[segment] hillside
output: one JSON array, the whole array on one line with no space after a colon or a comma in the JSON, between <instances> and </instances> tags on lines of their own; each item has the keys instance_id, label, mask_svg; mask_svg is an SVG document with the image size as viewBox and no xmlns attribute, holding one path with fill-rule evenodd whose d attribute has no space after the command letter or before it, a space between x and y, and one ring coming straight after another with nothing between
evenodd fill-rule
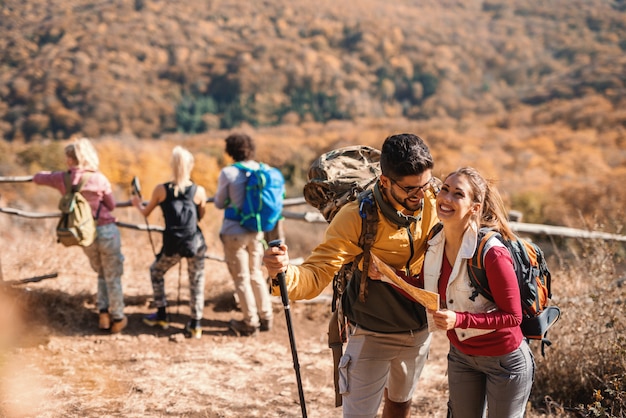
<instances>
[{"instance_id":1,"label":"hillside","mask_svg":"<svg viewBox=\"0 0 626 418\"><path fill-rule=\"evenodd\" d=\"M140 138L157 138L172 132L198 132L236 127L243 122L253 126L395 117L422 120L448 118L462 122L486 116L503 128L561 123L574 129L625 126L624 87L626 79L626 3L622 1L555 0L547 3L539 0L445 0L409 1L361 0L357 2L275 0L271 2L189 0L181 3L162 0L32 0L0 0L0 136L9 141L34 141L47 138L64 139L77 132L95 138L108 134L128 134Z\"/></svg>"},{"instance_id":2,"label":"hillside","mask_svg":"<svg viewBox=\"0 0 626 418\"><path fill-rule=\"evenodd\" d=\"M234 130L250 133L257 142L257 158L281 169L287 181L288 197L300 196L310 162L323 151L354 143L379 147L386 136L401 132L416 132L428 142L436 162L434 174L440 177L462 165L473 165L496 183L509 208L523 212L524 221L623 233L626 195L626 0L428 0L290 1L196 0L0 0L0 176L17 176L64 168L63 147L73 135L93 137L104 173L111 181L118 202L128 200L128 184L137 175L145 191L166 180L171 147L184 144L196 157L193 179L214 194L220 168L229 163L223 152L223 139ZM95 331L95 278L80 250L58 248L52 233L55 221L0 216L0 417L172 416L213 417L300 416L282 305L275 300L276 329L256 339L243 341L227 332L227 321L239 315L232 300L232 282L219 258L223 255L218 235L221 213L211 205L202 225L213 258L208 266L203 339L189 342L179 333L186 318L186 279L184 270L172 269L167 281L168 298L177 311L171 332L157 333L141 324L141 317L152 310L148 268L153 256L147 233L123 229L124 287L130 326L121 336L109 336ZM624 245L614 243L542 237L535 237L550 256L555 301L564 311L547 358L536 357L538 368L528 417L619 416L626 415ZM294 320L310 416L336 417L340 411L332 406L331 370L326 340L327 303L293 303ZM446 340L436 341L412 408L413 416L444 416L447 393L445 365ZM3 183L0 188L0 206L38 212L56 212L58 192L29 183ZM294 257L306 256L323 237L323 225L286 220L287 241ZM138 224L146 222L136 211L118 208L117 220ZM58 277L29 284L19 281L54 272ZM155 213L149 222L160 226L163 220Z\"/></svg>"}]
</instances>

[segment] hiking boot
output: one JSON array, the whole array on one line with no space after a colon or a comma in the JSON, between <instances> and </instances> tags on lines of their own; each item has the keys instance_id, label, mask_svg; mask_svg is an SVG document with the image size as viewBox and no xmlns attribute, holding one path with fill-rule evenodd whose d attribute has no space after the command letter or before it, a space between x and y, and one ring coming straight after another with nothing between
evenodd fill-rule
<instances>
[{"instance_id":1,"label":"hiking boot","mask_svg":"<svg viewBox=\"0 0 626 418\"><path fill-rule=\"evenodd\" d=\"M107 312L102 312L100 313L99 314L99 320L98 325L99 329L104 330L109 330L111 326L111 318L109 313Z\"/></svg>"},{"instance_id":2,"label":"hiking boot","mask_svg":"<svg viewBox=\"0 0 626 418\"><path fill-rule=\"evenodd\" d=\"M191 326L191 323L188 322L185 327L184 332L184 333L187 338L200 339L201 339L202 333L202 329L200 325L199 324L194 327Z\"/></svg>"},{"instance_id":3,"label":"hiking boot","mask_svg":"<svg viewBox=\"0 0 626 418\"><path fill-rule=\"evenodd\" d=\"M169 322L167 317L165 318L159 318L158 314L157 313L153 313L143 317L143 323L151 327L157 327L162 329L165 330L169 328Z\"/></svg>"},{"instance_id":4,"label":"hiking boot","mask_svg":"<svg viewBox=\"0 0 626 418\"><path fill-rule=\"evenodd\" d=\"M233 331L238 337L243 336L255 336L259 331L259 327L250 326L244 323L244 321L236 320L232 319L229 323L229 329Z\"/></svg>"},{"instance_id":5,"label":"hiking boot","mask_svg":"<svg viewBox=\"0 0 626 418\"><path fill-rule=\"evenodd\" d=\"M266 332L271 330L273 325L273 320L271 319L261 319L260 322L260 331L262 332Z\"/></svg>"},{"instance_id":6,"label":"hiking boot","mask_svg":"<svg viewBox=\"0 0 626 418\"><path fill-rule=\"evenodd\" d=\"M128 324L128 320L127 316L124 315L121 319L117 319L113 320L110 331L113 335L114 334L121 332Z\"/></svg>"}]
</instances>

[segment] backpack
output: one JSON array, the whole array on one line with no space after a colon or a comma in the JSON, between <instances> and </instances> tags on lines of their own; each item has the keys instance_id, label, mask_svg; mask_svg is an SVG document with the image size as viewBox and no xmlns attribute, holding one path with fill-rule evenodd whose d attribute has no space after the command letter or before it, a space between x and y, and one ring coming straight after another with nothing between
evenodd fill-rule
<instances>
[{"instance_id":1,"label":"backpack","mask_svg":"<svg viewBox=\"0 0 626 418\"><path fill-rule=\"evenodd\" d=\"M227 219L239 221L242 226L250 231L257 232L261 231L265 232L273 230L282 215L283 203L285 192L285 183L281 172L276 168L260 163L259 168L255 170L247 167L240 163L235 163L234 166L246 173L245 198L241 208L231 205L226 208L224 216Z\"/></svg>"},{"instance_id":2,"label":"backpack","mask_svg":"<svg viewBox=\"0 0 626 418\"><path fill-rule=\"evenodd\" d=\"M551 341L547 339L547 333L560 317L560 309L556 306L548 304L552 296L551 287L551 274L546 262L544 253L538 245L529 240L517 236L512 240L504 239L499 233L488 228L481 228L478 235L477 248L472 258L468 260L468 272L470 283L475 289L470 299L474 300L479 294L493 302L494 300L488 284L486 273L483 267L484 257L488 248L486 244L491 237L496 237L510 252L519 285L523 317L520 327L524 336L529 340L536 340L541 341L541 353L545 357L545 346L551 346ZM429 234L429 240L441 230L444 224L438 223L431 230Z\"/></svg>"},{"instance_id":3,"label":"backpack","mask_svg":"<svg viewBox=\"0 0 626 418\"><path fill-rule=\"evenodd\" d=\"M306 201L321 212L325 219L330 222L340 208L350 201L354 201L361 192L372 188L381 172L379 163L380 157L380 151L371 147L363 145L357 145L336 149L323 154L313 162L308 172L308 180L304 187L303 194Z\"/></svg>"},{"instance_id":4,"label":"backpack","mask_svg":"<svg viewBox=\"0 0 626 418\"><path fill-rule=\"evenodd\" d=\"M468 269L470 281L475 290L471 298L473 300L479 294L493 302L493 297L490 290L483 265L487 242L491 237L495 237L505 245L511 255L519 286L523 317L520 327L525 337L532 340L538 340L542 342L541 352L545 357L545 347L552 344L546 337L548 331L560 317L560 308L548 304L552 296L551 287L551 274L548 268L543 251L538 245L524 238L516 237L512 240L504 239L498 232L482 227L478 234L479 243L474 255L468 262Z\"/></svg>"},{"instance_id":5,"label":"backpack","mask_svg":"<svg viewBox=\"0 0 626 418\"><path fill-rule=\"evenodd\" d=\"M160 203L165 221L165 229L163 233L163 246L162 251L165 255L170 256L177 254L183 257L193 257L198 253L198 249L204 244L203 236L198 226L198 220L197 207L193 200L198 186L194 183L183 191L179 191L178 195L174 194L175 187L173 183L165 183L166 193L166 199Z\"/></svg>"},{"instance_id":6,"label":"backpack","mask_svg":"<svg viewBox=\"0 0 626 418\"><path fill-rule=\"evenodd\" d=\"M342 396L339 389L339 364L343 351L343 345L347 340L347 324L343 313L341 299L347 284L354 274L362 257L365 272L369 270L370 251L376 236L379 217L372 189L380 173L380 151L368 146L357 145L336 149L323 154L312 163L308 173L308 181L304 187L304 199L312 206L318 209L327 221L331 221L340 208L350 201L359 200L359 210L362 220L362 226L358 244L364 251L353 262L343 265L333 278L332 316L329 322L328 344L332 351L334 367L335 407L342 406ZM366 284L368 280L361 280L361 286L359 290L359 299L364 300L367 294Z\"/></svg>"},{"instance_id":7,"label":"backpack","mask_svg":"<svg viewBox=\"0 0 626 418\"><path fill-rule=\"evenodd\" d=\"M86 247L92 244L96 237L96 221L93 216L91 208L88 202L80 192L92 173L84 173L76 186L72 186L70 172L64 173L64 180L66 192L61 198L59 202L58 207L61 212L61 217L56 228L57 242L61 243L65 246L73 246L77 245Z\"/></svg>"}]
</instances>

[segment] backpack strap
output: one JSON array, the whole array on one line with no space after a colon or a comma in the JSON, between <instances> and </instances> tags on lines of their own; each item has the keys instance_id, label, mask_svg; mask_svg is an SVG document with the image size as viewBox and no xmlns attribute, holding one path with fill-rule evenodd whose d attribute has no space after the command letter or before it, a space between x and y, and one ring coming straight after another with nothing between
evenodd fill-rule
<instances>
[{"instance_id":1,"label":"backpack strap","mask_svg":"<svg viewBox=\"0 0 626 418\"><path fill-rule=\"evenodd\" d=\"M66 190L66 194L70 192L75 193L80 192L92 174L91 172L87 172L83 173L79 182L76 186L72 186L71 181L71 172L67 170L64 174L64 182ZM98 220L102 204L102 200L100 200L98 206L96 213L93 220Z\"/></svg>"},{"instance_id":2,"label":"backpack strap","mask_svg":"<svg viewBox=\"0 0 626 418\"><path fill-rule=\"evenodd\" d=\"M85 184L91 176L93 174L90 172L84 172L76 186L72 186L71 179L71 172L67 170L64 174L64 182L66 190L66 193L73 192L73 193L80 192Z\"/></svg>"},{"instance_id":3,"label":"backpack strap","mask_svg":"<svg viewBox=\"0 0 626 418\"><path fill-rule=\"evenodd\" d=\"M237 206L228 198L225 203L226 205L224 216L228 219L235 220L241 222L243 216L242 212L242 208ZM232 164L232 166L246 173L252 173L254 170L244 165L239 161ZM248 191L245 188L247 187L244 182L244 191ZM246 193L244 193L244 199L247 199ZM262 163L259 163L260 167L262 166ZM248 181L246 178L246 183Z\"/></svg>"},{"instance_id":4,"label":"backpack strap","mask_svg":"<svg viewBox=\"0 0 626 418\"><path fill-rule=\"evenodd\" d=\"M246 166L241 162L236 162L231 165L242 171L247 172L251 172L263 169L264 167L265 169L265 164L261 162L258 162L259 166L260 167L256 170L252 168Z\"/></svg>"},{"instance_id":5,"label":"backpack strap","mask_svg":"<svg viewBox=\"0 0 626 418\"><path fill-rule=\"evenodd\" d=\"M468 259L468 275L470 280L470 284L475 288L470 298L473 302L479 294L491 301L494 301L493 296L490 290L485 269L484 268L484 258L487 248L488 241L493 237L497 237L501 236L498 232L487 228L481 228L479 231L477 240L478 244L472 258Z\"/></svg>"},{"instance_id":6,"label":"backpack strap","mask_svg":"<svg viewBox=\"0 0 626 418\"><path fill-rule=\"evenodd\" d=\"M377 207L371 190L359 196L360 205L359 206L359 213L362 219L362 230L359 239L359 245L363 250L363 268L360 285L359 294L359 301L365 302L367 295L367 280L369 269L371 262L371 255L370 251L376 237L379 217Z\"/></svg>"},{"instance_id":7,"label":"backpack strap","mask_svg":"<svg viewBox=\"0 0 626 418\"><path fill-rule=\"evenodd\" d=\"M379 215L372 190L362 192L359 196L359 211L362 221L362 226L358 244L363 250L352 262L345 265L337 272L333 278L333 294L332 311L339 310L339 318L343 318L341 299L346 287L347 282L351 279L359 264L363 259L363 273L361 279L359 291L359 299L364 303L367 296L367 274L371 260L370 250L373 245L377 232Z\"/></svg>"},{"instance_id":8,"label":"backpack strap","mask_svg":"<svg viewBox=\"0 0 626 418\"><path fill-rule=\"evenodd\" d=\"M433 226L430 230L427 237L427 242L429 241L440 232L443 228L443 224L441 221L433 225Z\"/></svg>"},{"instance_id":9,"label":"backpack strap","mask_svg":"<svg viewBox=\"0 0 626 418\"><path fill-rule=\"evenodd\" d=\"M64 171L64 178L65 192L66 194L72 191L73 188L71 182L71 173L70 171L66 171L65 173Z\"/></svg>"}]
</instances>

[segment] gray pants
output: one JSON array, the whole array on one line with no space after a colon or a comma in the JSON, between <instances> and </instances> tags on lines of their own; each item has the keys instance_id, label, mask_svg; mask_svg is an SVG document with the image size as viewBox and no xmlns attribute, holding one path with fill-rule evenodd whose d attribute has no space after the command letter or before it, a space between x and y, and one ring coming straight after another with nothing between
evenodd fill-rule
<instances>
[{"instance_id":1,"label":"gray pants","mask_svg":"<svg viewBox=\"0 0 626 418\"><path fill-rule=\"evenodd\" d=\"M488 418L516 418L524 416L526 404L531 391L534 375L534 359L526 341L522 341L520 347L508 354L501 356L472 356L464 354L451 345L448 357L449 404L453 418L479 418L485 416L486 407Z\"/></svg>"},{"instance_id":2,"label":"gray pants","mask_svg":"<svg viewBox=\"0 0 626 418\"><path fill-rule=\"evenodd\" d=\"M205 261L206 245L202 245L197 254L193 257L187 258L188 277L189 281L190 301L191 319L201 319L203 315L204 303L204 290L205 282L204 267ZM177 254L170 256L161 253L150 267L151 280L154 294L154 299L156 307L166 307L167 305L164 282L164 275L169 269L181 261L181 256Z\"/></svg>"}]
</instances>

